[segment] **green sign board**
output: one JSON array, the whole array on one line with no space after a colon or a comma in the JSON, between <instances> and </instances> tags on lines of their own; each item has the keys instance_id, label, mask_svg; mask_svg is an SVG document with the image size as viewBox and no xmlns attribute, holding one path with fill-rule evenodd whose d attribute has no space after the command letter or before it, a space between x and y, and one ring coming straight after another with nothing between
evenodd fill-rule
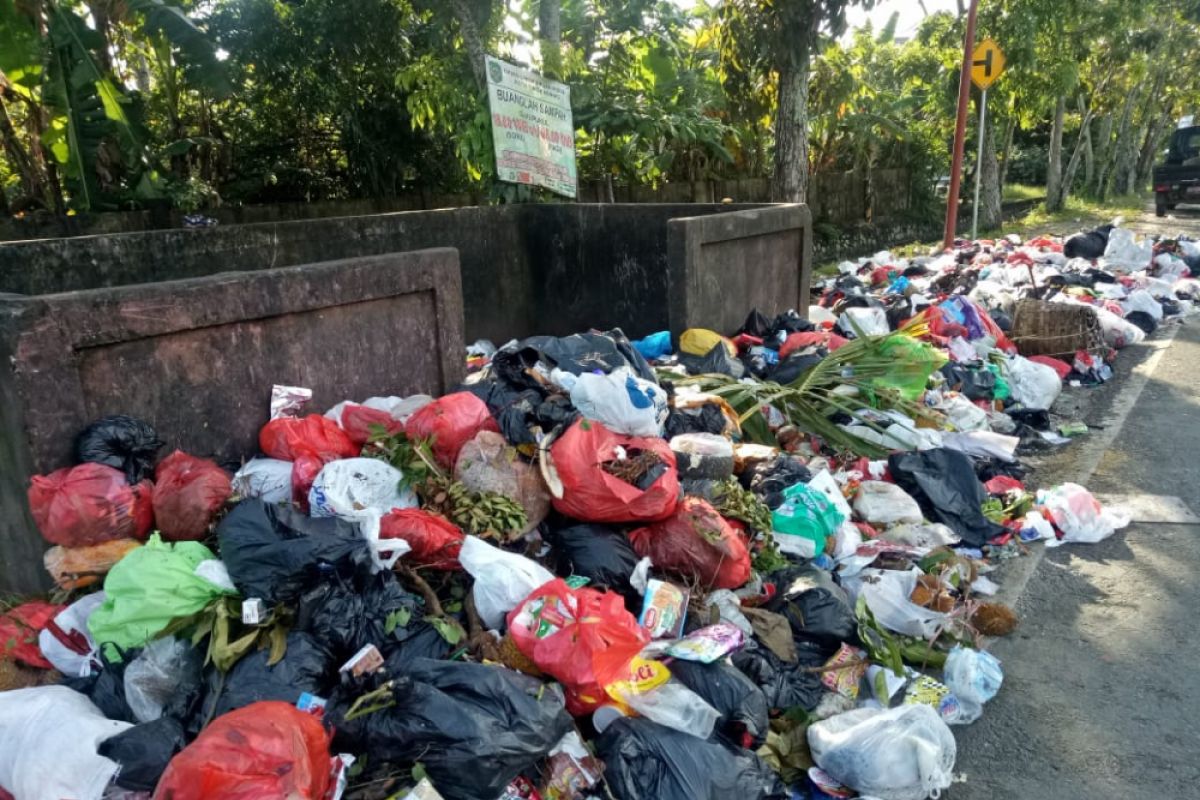
<instances>
[{"instance_id":1,"label":"green sign board","mask_svg":"<svg viewBox=\"0 0 1200 800\"><path fill-rule=\"evenodd\" d=\"M577 177L573 126L569 86L545 78L535 73L488 56L487 61L487 80L498 178L503 181L542 187L574 199L577 193Z\"/></svg>"}]
</instances>

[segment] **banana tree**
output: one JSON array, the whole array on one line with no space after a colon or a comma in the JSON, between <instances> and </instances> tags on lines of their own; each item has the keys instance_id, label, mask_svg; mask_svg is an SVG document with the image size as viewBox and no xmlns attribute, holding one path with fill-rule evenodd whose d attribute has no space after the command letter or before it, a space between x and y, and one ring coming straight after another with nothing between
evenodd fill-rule
<instances>
[{"instance_id":1,"label":"banana tree","mask_svg":"<svg viewBox=\"0 0 1200 800\"><path fill-rule=\"evenodd\" d=\"M7 105L18 104L28 125L24 144L13 128L14 137L4 136L3 141L9 159L19 167L28 163L27 182L38 183L39 154L46 153L45 173L52 183L60 170L65 178L71 206L81 211L114 208L124 201L156 195L157 162L148 147L138 96L126 88L111 67L113 48L106 33L109 24L125 26L136 40L164 45L185 65L184 74L196 85L218 94L226 89L213 45L179 8L158 0L134 0L90 4L103 7L104 14L73 0L0 0L0 97ZM98 16L105 22L97 28Z\"/></svg>"}]
</instances>

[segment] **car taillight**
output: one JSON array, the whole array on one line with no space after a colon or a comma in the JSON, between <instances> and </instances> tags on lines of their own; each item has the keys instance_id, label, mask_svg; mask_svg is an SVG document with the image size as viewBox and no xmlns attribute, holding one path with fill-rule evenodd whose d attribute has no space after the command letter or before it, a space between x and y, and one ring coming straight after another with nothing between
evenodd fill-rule
<instances>
[{"instance_id":1,"label":"car taillight","mask_svg":"<svg viewBox=\"0 0 1200 800\"><path fill-rule=\"evenodd\" d=\"M1159 185L1155 187L1155 192L1165 192L1170 190L1170 185Z\"/></svg>"}]
</instances>

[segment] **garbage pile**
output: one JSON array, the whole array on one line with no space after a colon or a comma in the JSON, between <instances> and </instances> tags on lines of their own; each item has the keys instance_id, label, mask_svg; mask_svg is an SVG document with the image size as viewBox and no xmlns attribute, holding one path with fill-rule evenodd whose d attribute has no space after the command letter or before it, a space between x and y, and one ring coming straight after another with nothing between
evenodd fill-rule
<instances>
[{"instance_id":1,"label":"garbage pile","mask_svg":"<svg viewBox=\"0 0 1200 800\"><path fill-rule=\"evenodd\" d=\"M75 465L34 479L28 497L61 602L27 602L0 615L0 655L28 685L0 692L0 795L22 800L225 797L472 799L769 800L800 796L919 800L950 786L957 751L951 727L975 722L1004 679L985 642L1019 624L1012 610L992 600L996 564L1032 543L1099 542L1129 521L1078 486L1028 487L1020 456L1066 439L1048 427L1050 405L1082 365L1020 355L1005 314L1021 296L1088 304L1138 332L1111 305L1183 314L1196 286L1177 266L1200 252L1188 242L1124 245L1113 230L1099 269L1066 259L1061 241L967 243L933 260L878 257L842 267L806 318L792 311L772 318L753 311L739 331L687 330L677 341L664 332L631 343L619 330L471 346L468 382L445 397L375 397L314 411L306 388L275 386L257 452L232 475L198 454L162 453L161 436L145 420L107 416L78 434Z\"/></svg>"}]
</instances>

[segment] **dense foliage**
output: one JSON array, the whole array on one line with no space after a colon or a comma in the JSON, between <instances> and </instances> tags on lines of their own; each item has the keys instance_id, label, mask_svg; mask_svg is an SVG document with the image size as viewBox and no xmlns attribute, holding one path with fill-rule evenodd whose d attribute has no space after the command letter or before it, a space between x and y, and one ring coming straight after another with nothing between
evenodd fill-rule
<instances>
[{"instance_id":1,"label":"dense foliage","mask_svg":"<svg viewBox=\"0 0 1200 800\"><path fill-rule=\"evenodd\" d=\"M904 167L927 198L949 159L964 18L948 13L929 15L911 40L899 41L893 24L841 35L847 6L872 4L837 0L700 0L694 4L648 0L0 0L0 212L169 206L191 211L219 204L396 196L409 191L472 192L495 199L530 199L534 194L496 185L480 57L486 51L529 64L571 84L581 180L649 185L741 176L796 181L788 165L809 173ZM1048 182L1052 204L1071 192L1124 193L1146 184L1150 164L1175 121L1200 107L1198 0L998 0L982 4L980 33L1000 39L1009 55L1010 71L992 93L984 193L997 199L1002 179Z\"/></svg>"}]
</instances>

